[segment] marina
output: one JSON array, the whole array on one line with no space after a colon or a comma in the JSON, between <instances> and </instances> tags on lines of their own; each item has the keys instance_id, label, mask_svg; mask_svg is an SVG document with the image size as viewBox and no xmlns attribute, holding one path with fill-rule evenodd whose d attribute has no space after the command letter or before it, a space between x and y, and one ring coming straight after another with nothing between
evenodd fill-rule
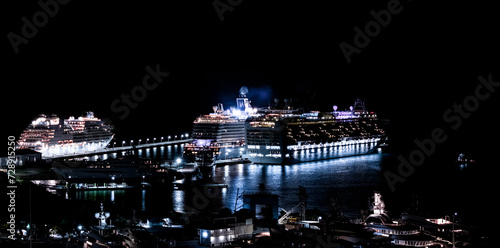
<instances>
[{"instance_id":1,"label":"marina","mask_svg":"<svg viewBox=\"0 0 500 248\"><path fill-rule=\"evenodd\" d=\"M116 140L112 128L89 112L86 117L62 119L55 116L40 115L21 135L18 149L22 151L16 161L23 161L19 173L23 178L23 187L35 187L39 195L52 198L61 205L76 205L84 203L82 215L73 219L80 224L65 231L51 231L51 239L68 238L67 245L79 247L170 247L178 246L233 247L241 245L271 247L315 247L325 243L339 247L451 247L458 243L468 245L470 228L455 221L456 214L450 219L449 211L456 211L454 204L447 205L442 195L425 192L432 197L423 200L413 195L402 200L386 190L383 173L387 165L394 164L398 156L387 152L391 147L386 134L388 120L380 120L376 113L366 110L364 101L357 99L352 106L341 112L335 104L332 111L315 111L292 105L290 100L275 100L275 104L259 108L251 106L247 87L241 87L234 107L224 108L223 104L214 105L212 113L194 119L192 133L157 139ZM474 160L461 153L451 167L462 173ZM448 210L435 212L421 212L421 201L441 204ZM28 226L19 231L19 239L26 239ZM96 130L106 134L104 139L89 135ZM76 134L87 137L87 141L76 142ZM98 208L93 219L88 214ZM391 211L386 211L386 201L390 207Z\"/></svg>"}]
</instances>

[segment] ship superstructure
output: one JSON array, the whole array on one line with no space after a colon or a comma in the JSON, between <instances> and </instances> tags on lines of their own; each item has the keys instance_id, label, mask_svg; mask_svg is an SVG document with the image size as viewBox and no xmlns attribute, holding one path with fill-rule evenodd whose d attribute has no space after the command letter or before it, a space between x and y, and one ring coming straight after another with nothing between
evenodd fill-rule
<instances>
[{"instance_id":1,"label":"ship superstructure","mask_svg":"<svg viewBox=\"0 0 500 248\"><path fill-rule=\"evenodd\" d=\"M252 107L246 95L248 91L246 87L241 87L239 96L236 100L237 106L225 110L222 102L213 107L213 113L197 117L193 123L193 130L191 136L193 140L191 143L185 146L185 156L191 160L210 162L217 159L228 159L238 157L244 153L245 135L245 122L248 117L256 113L257 109Z\"/></svg>"},{"instance_id":2,"label":"ship superstructure","mask_svg":"<svg viewBox=\"0 0 500 248\"><path fill-rule=\"evenodd\" d=\"M376 113L365 111L364 102L358 99L350 109L345 111L338 111L335 105L332 112L305 111L287 106L283 108L261 108L256 115L248 118L246 122L246 149L250 160L255 163L280 164L287 162L300 162L357 155L369 152L376 148L379 142L384 136L385 132L381 127Z\"/></svg>"},{"instance_id":3,"label":"ship superstructure","mask_svg":"<svg viewBox=\"0 0 500 248\"><path fill-rule=\"evenodd\" d=\"M88 152L98 151L105 148L110 142L113 137L112 127L100 119L94 116L94 112L87 112L86 115L77 118L71 117L67 119L63 119L54 114L49 116L42 114L37 117L21 134L18 142L17 149L31 149L41 152L43 157L51 157L64 155L77 154Z\"/></svg>"}]
</instances>

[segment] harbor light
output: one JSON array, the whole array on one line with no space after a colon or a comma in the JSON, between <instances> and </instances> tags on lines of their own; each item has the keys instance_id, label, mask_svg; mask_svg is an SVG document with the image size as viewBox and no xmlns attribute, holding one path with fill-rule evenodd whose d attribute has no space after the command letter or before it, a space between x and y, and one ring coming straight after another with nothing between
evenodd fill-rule
<instances>
[{"instance_id":1,"label":"harbor light","mask_svg":"<svg viewBox=\"0 0 500 248\"><path fill-rule=\"evenodd\" d=\"M176 161L177 164L180 164L182 162L181 158L177 158Z\"/></svg>"},{"instance_id":2,"label":"harbor light","mask_svg":"<svg viewBox=\"0 0 500 248\"><path fill-rule=\"evenodd\" d=\"M79 231L82 231L83 227L82 225L78 225L78 227L77 227Z\"/></svg>"}]
</instances>

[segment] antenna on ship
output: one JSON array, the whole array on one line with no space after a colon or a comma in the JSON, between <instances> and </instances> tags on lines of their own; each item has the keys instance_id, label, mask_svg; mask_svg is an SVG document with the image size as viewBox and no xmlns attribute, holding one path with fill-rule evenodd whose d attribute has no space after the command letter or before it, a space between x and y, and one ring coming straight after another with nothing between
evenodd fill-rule
<instances>
[{"instance_id":1,"label":"antenna on ship","mask_svg":"<svg viewBox=\"0 0 500 248\"><path fill-rule=\"evenodd\" d=\"M246 98L247 97L246 94L248 94L248 88L246 86L242 86L239 91L240 95L240 97Z\"/></svg>"}]
</instances>

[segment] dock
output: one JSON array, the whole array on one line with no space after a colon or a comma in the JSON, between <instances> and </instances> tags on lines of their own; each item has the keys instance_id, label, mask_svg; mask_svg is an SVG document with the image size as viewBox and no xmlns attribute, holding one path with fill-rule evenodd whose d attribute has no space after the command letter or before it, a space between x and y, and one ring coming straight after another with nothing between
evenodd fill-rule
<instances>
[{"instance_id":1,"label":"dock","mask_svg":"<svg viewBox=\"0 0 500 248\"><path fill-rule=\"evenodd\" d=\"M112 153L124 151L139 149L165 146L182 144L191 142L193 139L182 139L178 140L166 141L141 144L129 146L109 147L99 150L90 151L71 154L67 154L43 155L43 159L49 159L72 158L92 156Z\"/></svg>"}]
</instances>

